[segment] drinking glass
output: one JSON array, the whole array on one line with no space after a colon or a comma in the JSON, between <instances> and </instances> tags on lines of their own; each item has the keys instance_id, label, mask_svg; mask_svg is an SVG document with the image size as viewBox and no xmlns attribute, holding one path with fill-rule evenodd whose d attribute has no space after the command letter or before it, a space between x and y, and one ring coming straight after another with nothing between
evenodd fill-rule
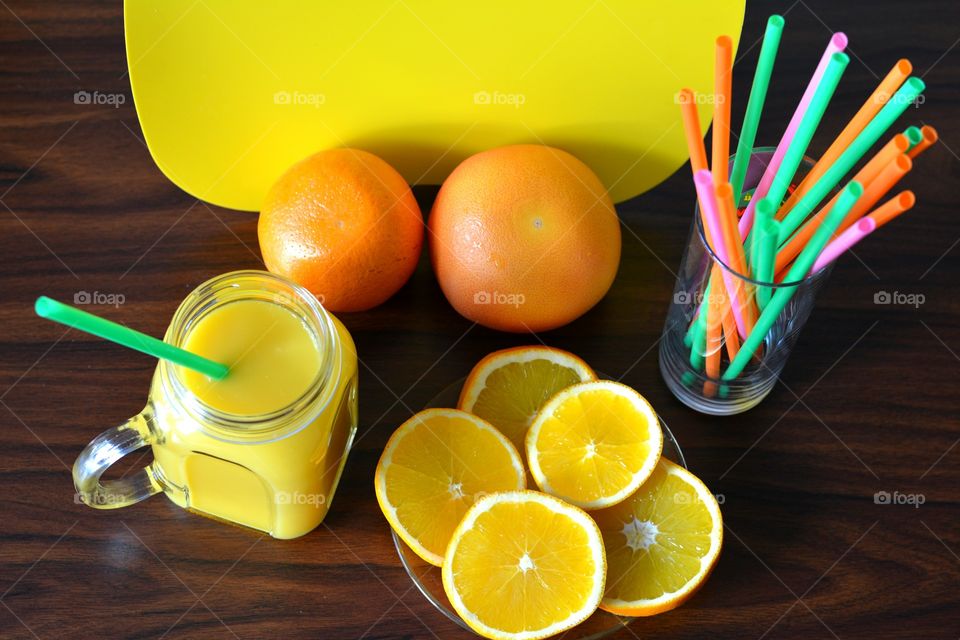
<instances>
[{"instance_id":1,"label":"drinking glass","mask_svg":"<svg viewBox=\"0 0 960 640\"><path fill-rule=\"evenodd\" d=\"M830 265L797 281L760 282L722 262L707 241L699 209L695 206L693 221L663 331L659 349L659 361L661 373L669 389L684 404L703 413L713 415L730 415L744 412L757 405L773 388L815 303L816 296L832 270ZM719 349L721 353L721 375L729 359L722 330L719 340L691 341L691 326L716 296L726 297L726 283L745 294L747 301L756 304L758 287L767 287L772 295L781 288L795 288L791 299L778 316L751 361L739 376L729 381L707 374L704 362ZM738 209L742 209L749 200L774 152L773 147L755 148L749 161ZM813 166L813 160L804 158L795 178L798 182ZM726 271L725 277L712 279L722 285L719 292L709 286L714 268Z\"/></svg>"}]
</instances>

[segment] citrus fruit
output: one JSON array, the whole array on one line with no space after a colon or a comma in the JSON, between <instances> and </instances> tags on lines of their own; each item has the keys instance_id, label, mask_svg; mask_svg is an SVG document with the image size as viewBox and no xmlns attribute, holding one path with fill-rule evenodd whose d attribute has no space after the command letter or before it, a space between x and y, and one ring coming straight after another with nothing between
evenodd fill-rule
<instances>
[{"instance_id":1,"label":"citrus fruit","mask_svg":"<svg viewBox=\"0 0 960 640\"><path fill-rule=\"evenodd\" d=\"M262 205L258 225L258 236L264 263L270 271L290 278L309 289L332 311L362 311L383 303L405 284L415 269L422 248L423 222L419 208L407 183L391 166L373 154L358 149L332 149L315 154L289 168L270 189Z\"/></svg>"},{"instance_id":2,"label":"citrus fruit","mask_svg":"<svg viewBox=\"0 0 960 640\"><path fill-rule=\"evenodd\" d=\"M524 489L526 481L522 460L514 446L496 429L476 416L453 409L427 409L416 414L399 427L388 441L376 469L375 488L379 504L390 525L412 550L427 562L439 566L452 533L477 496L491 492Z\"/></svg>"},{"instance_id":3,"label":"citrus fruit","mask_svg":"<svg viewBox=\"0 0 960 640\"><path fill-rule=\"evenodd\" d=\"M596 379L595 372L582 360L569 352L544 346L527 346L496 351L483 358L469 374L460 395L458 408L478 416L489 422L510 439L520 450L524 450L526 432L541 406L558 391L577 383Z\"/></svg>"},{"instance_id":4,"label":"citrus fruit","mask_svg":"<svg viewBox=\"0 0 960 640\"><path fill-rule=\"evenodd\" d=\"M491 328L513 332L542 331L559 327L581 316L603 298L614 280L620 259L621 237L618 218L611 201L599 179L586 165L565 151L545 146L524 144L497 148L474 155L459 165L444 182L438 194L429 219L431 261L444 294L455 309L466 318Z\"/></svg>"},{"instance_id":5,"label":"citrus fruit","mask_svg":"<svg viewBox=\"0 0 960 640\"><path fill-rule=\"evenodd\" d=\"M580 623L596 610L604 589L605 561L600 533L595 522L584 511L550 496L535 491L513 491L485 496L473 505L455 531L447 548L442 570L444 590L457 613L475 631L486 638L531 640L551 636Z\"/></svg>"},{"instance_id":6,"label":"citrus fruit","mask_svg":"<svg viewBox=\"0 0 960 640\"><path fill-rule=\"evenodd\" d=\"M658 418L649 403L638 393L625 385L610 381L595 381L574 385L556 394L546 403L532 423L526 437L527 458L532 476L542 490L585 509L597 509L613 505L625 499L640 487L652 472L661 454L663 438Z\"/></svg>"},{"instance_id":7,"label":"citrus fruit","mask_svg":"<svg viewBox=\"0 0 960 640\"><path fill-rule=\"evenodd\" d=\"M608 561L608 575L602 608L618 615L647 616L670 610L685 602L705 581L718 558L722 545L723 524L717 500L698 478L680 466L662 458L654 472L635 494L615 506L592 513L602 532Z\"/></svg>"}]
</instances>

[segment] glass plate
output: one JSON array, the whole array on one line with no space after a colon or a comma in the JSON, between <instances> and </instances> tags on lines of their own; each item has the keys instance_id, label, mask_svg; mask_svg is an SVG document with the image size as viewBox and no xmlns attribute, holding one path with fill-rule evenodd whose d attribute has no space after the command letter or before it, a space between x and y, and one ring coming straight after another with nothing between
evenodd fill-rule
<instances>
[{"instance_id":1,"label":"glass plate","mask_svg":"<svg viewBox=\"0 0 960 640\"><path fill-rule=\"evenodd\" d=\"M395 532L391 531L396 549L404 568L418 589L434 607L452 621L467 631L474 633L453 609L448 600L442 584L441 569L430 564L423 560L404 543ZM606 637L630 624L635 618L619 616L598 609L595 613L582 623L554 637L566 640L593 640ZM663 435L663 456L686 468L686 464L681 449L667 425L660 419ZM427 404L426 408L456 407L460 391L465 378L450 385Z\"/></svg>"}]
</instances>

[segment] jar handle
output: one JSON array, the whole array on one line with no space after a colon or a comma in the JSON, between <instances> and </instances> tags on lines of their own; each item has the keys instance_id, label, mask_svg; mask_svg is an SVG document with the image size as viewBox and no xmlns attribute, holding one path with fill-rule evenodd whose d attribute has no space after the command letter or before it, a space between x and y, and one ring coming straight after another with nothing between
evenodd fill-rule
<instances>
[{"instance_id":1,"label":"jar handle","mask_svg":"<svg viewBox=\"0 0 960 640\"><path fill-rule=\"evenodd\" d=\"M151 427L152 417L145 411L120 425L106 430L89 443L76 460L73 469L74 484L80 500L89 506L99 509L113 509L135 504L163 490L150 464L126 478L100 482L101 477L106 470L123 457L143 447L153 444L156 439Z\"/></svg>"}]
</instances>

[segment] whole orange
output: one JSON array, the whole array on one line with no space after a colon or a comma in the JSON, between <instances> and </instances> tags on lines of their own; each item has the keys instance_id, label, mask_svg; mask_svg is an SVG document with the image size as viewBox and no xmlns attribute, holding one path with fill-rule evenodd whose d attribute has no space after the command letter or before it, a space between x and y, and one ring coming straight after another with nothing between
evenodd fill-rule
<instances>
[{"instance_id":1,"label":"whole orange","mask_svg":"<svg viewBox=\"0 0 960 640\"><path fill-rule=\"evenodd\" d=\"M491 328L516 332L549 330L569 323L593 307L608 291L618 270L621 248L620 224L610 198L597 176L583 163L566 151L541 145L515 145L493 149L472 156L459 165L442 184L429 219L431 261L443 291L452 306L463 316Z\"/></svg>"},{"instance_id":2,"label":"whole orange","mask_svg":"<svg viewBox=\"0 0 960 640\"><path fill-rule=\"evenodd\" d=\"M368 152L355 149L332 149L315 154L289 168L269 190L260 212L258 234L263 260L270 271L290 278L309 289L331 311L362 311L383 303L405 284L415 269L422 247L424 226L421 213L409 186L399 173L383 160Z\"/></svg>"}]
</instances>

